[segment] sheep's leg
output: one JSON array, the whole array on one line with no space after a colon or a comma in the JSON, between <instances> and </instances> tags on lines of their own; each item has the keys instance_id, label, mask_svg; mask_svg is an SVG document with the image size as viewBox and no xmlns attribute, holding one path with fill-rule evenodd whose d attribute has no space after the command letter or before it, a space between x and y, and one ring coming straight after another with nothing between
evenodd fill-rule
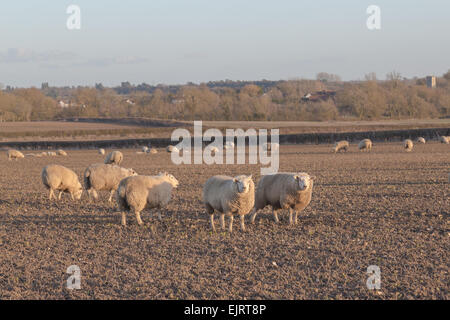
<instances>
[{"instance_id":1,"label":"sheep's leg","mask_svg":"<svg viewBox=\"0 0 450 320\"><path fill-rule=\"evenodd\" d=\"M229 230L230 234L232 232L233 222L234 218L232 214L231 213L230 218Z\"/></svg>"},{"instance_id":2,"label":"sheep's leg","mask_svg":"<svg viewBox=\"0 0 450 320\"><path fill-rule=\"evenodd\" d=\"M276 223L279 223L278 212L279 211L272 208L272 212L274 217L274 219Z\"/></svg>"},{"instance_id":3,"label":"sheep's leg","mask_svg":"<svg viewBox=\"0 0 450 320\"><path fill-rule=\"evenodd\" d=\"M298 211L294 211L294 224L297 224L298 221L297 217L298 219Z\"/></svg>"},{"instance_id":4,"label":"sheep's leg","mask_svg":"<svg viewBox=\"0 0 450 320\"><path fill-rule=\"evenodd\" d=\"M211 226L214 232L216 231L214 223L214 214L210 214L210 220Z\"/></svg>"},{"instance_id":5,"label":"sheep's leg","mask_svg":"<svg viewBox=\"0 0 450 320\"><path fill-rule=\"evenodd\" d=\"M250 213L251 217L250 222L253 224L257 215L257 211L256 209L252 209L254 210Z\"/></svg>"},{"instance_id":6,"label":"sheep's leg","mask_svg":"<svg viewBox=\"0 0 450 320\"><path fill-rule=\"evenodd\" d=\"M291 208L289 208L289 224L291 225L293 222L293 209Z\"/></svg>"},{"instance_id":7,"label":"sheep's leg","mask_svg":"<svg viewBox=\"0 0 450 320\"><path fill-rule=\"evenodd\" d=\"M60 191L59 195L58 196L58 200L61 200L61 198L63 191Z\"/></svg>"},{"instance_id":8,"label":"sheep's leg","mask_svg":"<svg viewBox=\"0 0 450 320\"><path fill-rule=\"evenodd\" d=\"M245 223L245 216L243 215L240 216L241 229L242 231L246 231L245 225L244 221Z\"/></svg>"},{"instance_id":9,"label":"sheep's leg","mask_svg":"<svg viewBox=\"0 0 450 320\"><path fill-rule=\"evenodd\" d=\"M220 217L220 221L221 229L224 230L225 228L225 218L224 220L225 214L221 214Z\"/></svg>"},{"instance_id":10,"label":"sheep's leg","mask_svg":"<svg viewBox=\"0 0 450 320\"><path fill-rule=\"evenodd\" d=\"M52 197L54 197L56 201L56 195L55 197L53 189L50 189L49 198L49 200L52 200Z\"/></svg>"},{"instance_id":11,"label":"sheep's leg","mask_svg":"<svg viewBox=\"0 0 450 320\"><path fill-rule=\"evenodd\" d=\"M138 224L141 225L143 225L143 222L140 216L140 212L137 210L135 210L136 219Z\"/></svg>"},{"instance_id":12,"label":"sheep's leg","mask_svg":"<svg viewBox=\"0 0 450 320\"><path fill-rule=\"evenodd\" d=\"M70 193L72 201L74 201L75 200L73 194L74 193Z\"/></svg>"},{"instance_id":13,"label":"sheep's leg","mask_svg":"<svg viewBox=\"0 0 450 320\"><path fill-rule=\"evenodd\" d=\"M121 214L122 214L121 222L122 226L126 226L126 212L122 212Z\"/></svg>"}]
</instances>

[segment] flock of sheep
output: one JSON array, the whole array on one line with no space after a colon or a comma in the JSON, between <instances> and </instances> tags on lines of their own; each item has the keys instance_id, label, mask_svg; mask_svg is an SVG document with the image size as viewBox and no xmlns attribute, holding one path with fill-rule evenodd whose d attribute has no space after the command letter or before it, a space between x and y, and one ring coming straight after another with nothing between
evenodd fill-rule
<instances>
[{"instance_id":1,"label":"flock of sheep","mask_svg":"<svg viewBox=\"0 0 450 320\"><path fill-rule=\"evenodd\" d=\"M299 173L278 173L261 177L256 188L251 176L241 175L234 177L218 175L209 178L203 186L203 201L206 211L210 216L211 228L215 231L214 212L219 212L221 228L225 230L225 216L229 217L229 231L232 232L234 213L240 216L241 229L245 232L245 215L250 214L252 224L255 220L258 211L267 206L271 206L275 222L279 223L278 212L283 209L289 211L289 224L296 224L298 213L305 209L311 201L314 177L304 172ZM146 176L140 175L132 169L119 167L123 160L123 154L119 151L113 151L106 156L104 163L92 164L84 171L84 185L89 197L98 198L98 191L110 191L109 201L111 202L114 195L122 215L121 220L122 225L126 226L126 212L133 212L139 225L143 224L140 214L144 208L159 208L158 217L161 221L160 210L168 204L171 198L172 190L179 185L178 179L165 171L155 176ZM60 200L63 193L69 193L73 201L81 199L83 188L75 172L61 165L50 164L44 167L41 175L43 184L49 191L49 199L56 198L55 191L59 191L58 199ZM349 141L338 141L333 148L333 152L347 151L349 147ZM359 150L371 151L372 147L371 139L364 139L358 145ZM23 154L16 150L8 150L7 155L9 160L23 158ZM56 152L42 153L32 156L68 156L62 149ZM411 151L413 147L413 140L408 139L403 142L405 151ZM155 153L156 149L143 146L142 153ZM450 144L450 137L440 136L440 142ZM168 146L166 152L177 152L176 147ZM280 147L267 145L266 150L274 149ZM420 143L425 143L425 139L421 137L416 140ZM98 149L101 155L105 154L105 149Z\"/></svg>"}]
</instances>

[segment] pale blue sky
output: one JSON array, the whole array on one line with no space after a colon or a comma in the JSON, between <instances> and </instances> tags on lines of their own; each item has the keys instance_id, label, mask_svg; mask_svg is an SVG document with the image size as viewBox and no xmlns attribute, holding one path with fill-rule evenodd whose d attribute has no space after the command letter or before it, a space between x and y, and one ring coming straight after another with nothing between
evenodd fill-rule
<instances>
[{"instance_id":1,"label":"pale blue sky","mask_svg":"<svg viewBox=\"0 0 450 320\"><path fill-rule=\"evenodd\" d=\"M173 0L107 0L36 1L28 0L5 1L0 4L0 83L18 86L39 86L41 82L48 82L52 85L92 85L98 81L106 85L117 85L122 81L172 84L226 79L239 80L314 78L317 73L322 71L339 74L345 80L362 79L366 73L373 72L382 80L389 71L395 70L408 77L432 74L441 75L450 68L450 0L408 1L394 0L345 0L341 1L325 0L279 0L275 1L259 0L193 0L189 1ZM66 27L66 9L71 3L81 7L81 30L69 31ZM366 8L373 3L381 8L381 30L371 31L366 28Z\"/></svg>"}]
</instances>

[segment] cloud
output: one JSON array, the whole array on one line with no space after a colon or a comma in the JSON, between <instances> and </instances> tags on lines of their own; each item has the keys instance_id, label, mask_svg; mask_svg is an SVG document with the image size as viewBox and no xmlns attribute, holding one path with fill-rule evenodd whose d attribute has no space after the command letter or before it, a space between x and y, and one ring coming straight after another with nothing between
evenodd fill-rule
<instances>
[{"instance_id":1,"label":"cloud","mask_svg":"<svg viewBox=\"0 0 450 320\"><path fill-rule=\"evenodd\" d=\"M39 52L32 50L21 48L10 48L4 52L0 52L0 63L17 63L40 62L45 62L66 61L73 60L78 57L75 53L56 50L52 50Z\"/></svg>"}]
</instances>

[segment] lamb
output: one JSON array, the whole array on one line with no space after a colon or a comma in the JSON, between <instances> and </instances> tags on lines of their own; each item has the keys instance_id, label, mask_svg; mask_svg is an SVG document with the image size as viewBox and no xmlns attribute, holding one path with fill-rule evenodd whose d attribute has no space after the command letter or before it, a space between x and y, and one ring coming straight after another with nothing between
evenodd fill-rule
<instances>
[{"instance_id":1,"label":"lamb","mask_svg":"<svg viewBox=\"0 0 450 320\"><path fill-rule=\"evenodd\" d=\"M439 141L442 143L446 144L450 144L450 136L439 136Z\"/></svg>"},{"instance_id":2,"label":"lamb","mask_svg":"<svg viewBox=\"0 0 450 320\"><path fill-rule=\"evenodd\" d=\"M179 153L179 151L177 147L170 145L168 147L167 145L166 151L170 153L175 152L175 153Z\"/></svg>"},{"instance_id":3,"label":"lamb","mask_svg":"<svg viewBox=\"0 0 450 320\"><path fill-rule=\"evenodd\" d=\"M297 215L309 205L312 196L313 184L315 177L303 172L298 173L280 173L263 176L259 182L256 193L255 205L251 217L251 223L254 223L258 210L262 209L269 205L272 207L272 212L276 223L279 223L278 215L278 211L284 209L289 209L289 224L297 224ZM293 220L293 211L295 212Z\"/></svg>"},{"instance_id":4,"label":"lamb","mask_svg":"<svg viewBox=\"0 0 450 320\"><path fill-rule=\"evenodd\" d=\"M157 208L161 209L167 205L171 198L172 189L177 187L179 183L177 179L172 175L165 172L160 174L157 176L134 176L125 178L120 183L115 196L122 214L122 225L126 227L126 211L132 211L135 213L138 225L142 225L143 223L140 216L140 212L147 206L151 208ZM158 217L161 221L161 213L158 211Z\"/></svg>"},{"instance_id":5,"label":"lamb","mask_svg":"<svg viewBox=\"0 0 450 320\"><path fill-rule=\"evenodd\" d=\"M411 152L413 148L413 144L412 140L408 139L406 139L405 141L404 139L403 145L406 152Z\"/></svg>"},{"instance_id":6,"label":"lamb","mask_svg":"<svg viewBox=\"0 0 450 320\"><path fill-rule=\"evenodd\" d=\"M210 216L210 220L211 226L214 232L216 231L214 223L214 210L220 212L220 218L221 228L225 230L225 221L224 216L227 215L230 217L229 232L232 232L233 219L233 214L236 213L240 216L242 231L245 231L244 217L250 212L254 205L255 199L255 188L252 176L240 175L235 177L223 176L219 175L209 178L206 182L203 189L203 201L207 212Z\"/></svg>"},{"instance_id":7,"label":"lamb","mask_svg":"<svg viewBox=\"0 0 450 320\"><path fill-rule=\"evenodd\" d=\"M425 138L421 137L420 136L417 140L418 144L419 143L425 144L426 142Z\"/></svg>"},{"instance_id":8,"label":"lamb","mask_svg":"<svg viewBox=\"0 0 450 320\"><path fill-rule=\"evenodd\" d=\"M55 189L60 191L58 198L59 201L63 192L68 192L71 196L72 200L74 200L74 196L78 200L80 199L83 191L82 187L75 172L65 167L58 165L48 165L43 168L41 176L44 186L50 190L49 199L51 200L53 196L56 200L54 193Z\"/></svg>"},{"instance_id":9,"label":"lamb","mask_svg":"<svg viewBox=\"0 0 450 320\"><path fill-rule=\"evenodd\" d=\"M67 154L64 150L60 149L57 150L57 155L60 156L67 156Z\"/></svg>"},{"instance_id":10,"label":"lamb","mask_svg":"<svg viewBox=\"0 0 450 320\"><path fill-rule=\"evenodd\" d=\"M98 148L98 153L101 155L105 155L105 149L101 148L99 150Z\"/></svg>"},{"instance_id":11,"label":"lamb","mask_svg":"<svg viewBox=\"0 0 450 320\"><path fill-rule=\"evenodd\" d=\"M13 160L13 158L16 162L17 160L25 157L24 154L19 151L14 149L11 149L7 151L7 156L9 161Z\"/></svg>"},{"instance_id":12,"label":"lamb","mask_svg":"<svg viewBox=\"0 0 450 320\"><path fill-rule=\"evenodd\" d=\"M277 143L265 143L263 146L263 150L268 151L272 151L279 150L279 144Z\"/></svg>"},{"instance_id":13,"label":"lamb","mask_svg":"<svg viewBox=\"0 0 450 320\"><path fill-rule=\"evenodd\" d=\"M108 200L110 203L114 194L118 188L120 181L125 178L131 176L135 176L138 174L132 169L123 168L117 165L105 164L93 164L86 169L84 173L84 185L90 199L92 194L94 199L98 199L97 191L105 190L110 192L110 196Z\"/></svg>"},{"instance_id":14,"label":"lamb","mask_svg":"<svg viewBox=\"0 0 450 320\"><path fill-rule=\"evenodd\" d=\"M110 153L109 153L105 159L104 163L107 164L114 164L119 165L122 163L123 159L123 154L119 151L114 151Z\"/></svg>"},{"instance_id":15,"label":"lamb","mask_svg":"<svg viewBox=\"0 0 450 320\"><path fill-rule=\"evenodd\" d=\"M369 139L365 139L361 141L360 142L358 145L359 150L366 150L368 153L372 148L372 141Z\"/></svg>"},{"instance_id":16,"label":"lamb","mask_svg":"<svg viewBox=\"0 0 450 320\"><path fill-rule=\"evenodd\" d=\"M336 142L333 148L334 153L341 152L339 151L343 151L347 152L349 147L349 142L345 140L340 141Z\"/></svg>"}]
</instances>

